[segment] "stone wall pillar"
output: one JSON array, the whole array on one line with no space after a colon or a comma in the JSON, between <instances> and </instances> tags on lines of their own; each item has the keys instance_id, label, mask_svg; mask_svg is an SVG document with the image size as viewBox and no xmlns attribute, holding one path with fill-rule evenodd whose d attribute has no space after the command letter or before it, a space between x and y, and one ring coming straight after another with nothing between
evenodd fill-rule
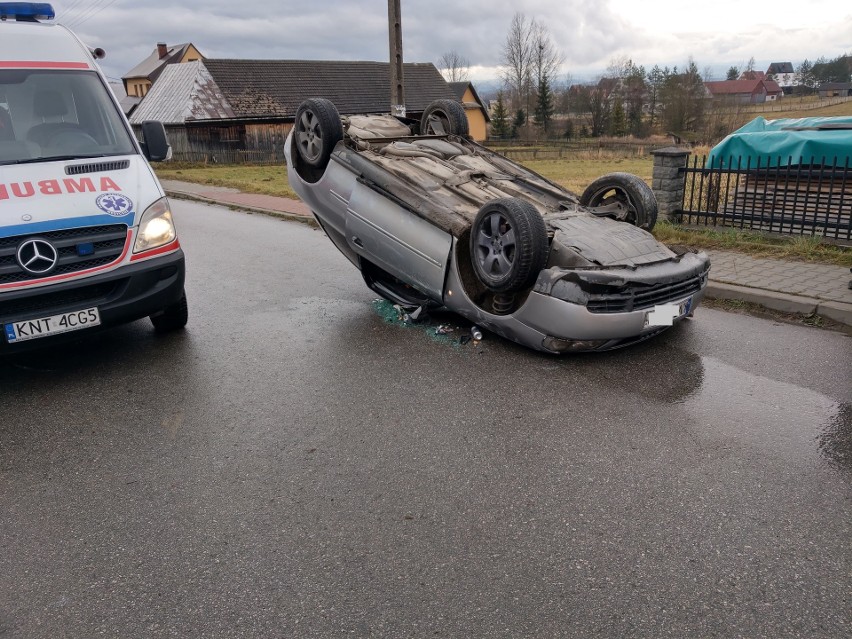
<instances>
[{"instance_id":1,"label":"stone wall pillar","mask_svg":"<svg viewBox=\"0 0 852 639\"><path fill-rule=\"evenodd\" d=\"M690 151L679 147L668 147L650 152L654 157L652 180L652 187L658 203L658 219L675 221L681 210L684 186L684 177L678 170L687 166Z\"/></svg>"}]
</instances>

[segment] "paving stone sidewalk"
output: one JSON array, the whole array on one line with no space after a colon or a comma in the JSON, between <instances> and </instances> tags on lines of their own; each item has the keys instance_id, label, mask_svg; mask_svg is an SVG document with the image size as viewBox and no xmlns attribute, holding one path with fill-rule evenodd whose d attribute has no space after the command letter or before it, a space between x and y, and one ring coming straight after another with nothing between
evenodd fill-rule
<instances>
[{"instance_id":1,"label":"paving stone sidewalk","mask_svg":"<svg viewBox=\"0 0 852 639\"><path fill-rule=\"evenodd\" d=\"M707 290L707 297L747 301L785 312L809 314L817 313L848 326L852 326L852 291L847 287L852 276L846 267L764 258L754 258L734 251L708 251L712 263L710 283ZM162 185L169 195L227 205L316 225L307 206L300 201L282 197L245 193L235 189L162 179Z\"/></svg>"}]
</instances>

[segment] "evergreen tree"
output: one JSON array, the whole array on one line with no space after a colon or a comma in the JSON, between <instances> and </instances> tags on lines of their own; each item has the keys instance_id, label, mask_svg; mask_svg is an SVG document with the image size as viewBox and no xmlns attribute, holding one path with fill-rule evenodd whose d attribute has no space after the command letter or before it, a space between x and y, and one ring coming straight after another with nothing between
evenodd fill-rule
<instances>
[{"instance_id":1,"label":"evergreen tree","mask_svg":"<svg viewBox=\"0 0 852 639\"><path fill-rule=\"evenodd\" d=\"M650 118L650 128L653 132L657 123L657 118L660 110L662 89L667 78L670 73L668 67L662 69L656 64L647 75L647 99Z\"/></svg>"},{"instance_id":2,"label":"evergreen tree","mask_svg":"<svg viewBox=\"0 0 852 639\"><path fill-rule=\"evenodd\" d=\"M525 125L527 117L523 109L518 109L515 116L512 126L511 133L511 137L517 137L519 129Z\"/></svg>"},{"instance_id":3,"label":"evergreen tree","mask_svg":"<svg viewBox=\"0 0 852 639\"><path fill-rule=\"evenodd\" d=\"M690 60L685 71L679 74L676 66L664 83L661 94L663 105L663 123L667 130L677 133L698 132L704 121L705 99L706 92L703 80L694 61Z\"/></svg>"},{"instance_id":4,"label":"evergreen tree","mask_svg":"<svg viewBox=\"0 0 852 639\"><path fill-rule=\"evenodd\" d=\"M796 71L799 75L799 85L797 88L797 93L810 93L813 91L815 84L815 80L813 72L813 64L806 58L798 67Z\"/></svg>"},{"instance_id":5,"label":"evergreen tree","mask_svg":"<svg viewBox=\"0 0 852 639\"><path fill-rule=\"evenodd\" d=\"M609 132L611 136L622 137L627 134L627 122L624 107L621 101L617 99L613 106L610 121Z\"/></svg>"},{"instance_id":6,"label":"evergreen tree","mask_svg":"<svg viewBox=\"0 0 852 639\"><path fill-rule=\"evenodd\" d=\"M626 111L627 132L639 136L645 133L643 125L643 110L648 94L648 87L645 80L646 72L643 66L637 66L631 63L627 75L623 81L624 106Z\"/></svg>"},{"instance_id":7,"label":"evergreen tree","mask_svg":"<svg viewBox=\"0 0 852 639\"><path fill-rule=\"evenodd\" d=\"M497 96L497 100L491 120L491 135L496 138L501 139L510 137L512 133L508 115L503 98L503 92L499 91Z\"/></svg>"},{"instance_id":8,"label":"evergreen tree","mask_svg":"<svg viewBox=\"0 0 852 639\"><path fill-rule=\"evenodd\" d=\"M728 70L726 76L726 80L730 81L737 80L739 76L739 69L735 66L731 66Z\"/></svg>"},{"instance_id":9,"label":"evergreen tree","mask_svg":"<svg viewBox=\"0 0 852 639\"><path fill-rule=\"evenodd\" d=\"M534 114L535 124L540 125L546 134L554 112L553 101L553 94L549 82L547 74L543 73L537 88L538 97Z\"/></svg>"}]
</instances>

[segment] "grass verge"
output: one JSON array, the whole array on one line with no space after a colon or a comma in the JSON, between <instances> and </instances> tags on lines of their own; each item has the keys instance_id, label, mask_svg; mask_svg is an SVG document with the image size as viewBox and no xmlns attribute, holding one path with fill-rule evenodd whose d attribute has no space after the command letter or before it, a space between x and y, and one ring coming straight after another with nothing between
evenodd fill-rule
<instances>
[{"instance_id":1,"label":"grass verge","mask_svg":"<svg viewBox=\"0 0 852 639\"><path fill-rule=\"evenodd\" d=\"M296 199L296 195L290 187L287 179L285 167L277 165L230 165L210 166L170 164L154 166L159 179L184 181L213 186L234 188L244 192L284 197Z\"/></svg>"},{"instance_id":2,"label":"grass verge","mask_svg":"<svg viewBox=\"0 0 852 639\"><path fill-rule=\"evenodd\" d=\"M734 229L719 230L715 229L688 229L666 222L659 222L652 233L661 241L667 244L682 244L699 248L737 251L755 257L772 258L824 263L847 267L852 267L852 250L835 245L822 243L817 237L801 236L790 238L771 237L750 231Z\"/></svg>"}]
</instances>

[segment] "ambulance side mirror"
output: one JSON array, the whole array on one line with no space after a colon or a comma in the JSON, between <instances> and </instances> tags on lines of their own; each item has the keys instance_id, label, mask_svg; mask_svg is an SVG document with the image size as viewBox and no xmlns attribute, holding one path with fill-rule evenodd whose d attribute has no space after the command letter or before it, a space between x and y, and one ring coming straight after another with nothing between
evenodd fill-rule
<instances>
[{"instance_id":1,"label":"ambulance side mirror","mask_svg":"<svg viewBox=\"0 0 852 639\"><path fill-rule=\"evenodd\" d=\"M171 148L169 144L163 124L158 121L145 121L141 123L142 139L141 147L145 156L150 162L160 162L171 158Z\"/></svg>"}]
</instances>

